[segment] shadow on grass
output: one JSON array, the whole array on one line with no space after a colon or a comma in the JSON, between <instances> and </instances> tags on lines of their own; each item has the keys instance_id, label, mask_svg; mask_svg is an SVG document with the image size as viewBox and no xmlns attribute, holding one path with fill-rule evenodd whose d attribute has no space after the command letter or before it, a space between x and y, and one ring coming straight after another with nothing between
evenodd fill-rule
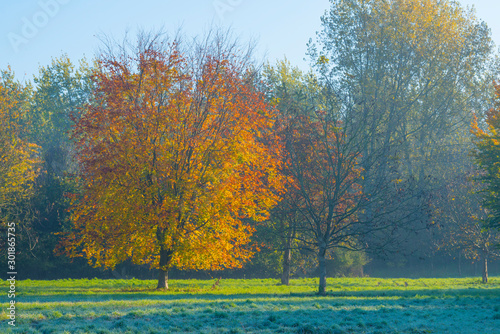
<instances>
[{"instance_id":1,"label":"shadow on grass","mask_svg":"<svg viewBox=\"0 0 500 334\"><path fill-rule=\"evenodd\" d=\"M18 298L21 303L40 302L87 302L91 301L98 302L108 301L161 300L167 301L184 300L224 300L228 299L233 300L252 299L256 300L275 299L286 299L292 297L297 298L312 299L312 300L332 297L353 298L446 298L466 297L475 298L481 297L496 298L500 298L500 283L498 287L485 289L472 288L462 289L405 289L379 290L347 291L338 290L328 291L326 295L319 295L313 292L275 293L239 293L235 294L225 293L217 293L216 291L200 292L163 291L159 291L152 289L128 289L127 291L115 292L98 292L86 294L70 293L50 295L27 295L19 294Z\"/></svg>"}]
</instances>

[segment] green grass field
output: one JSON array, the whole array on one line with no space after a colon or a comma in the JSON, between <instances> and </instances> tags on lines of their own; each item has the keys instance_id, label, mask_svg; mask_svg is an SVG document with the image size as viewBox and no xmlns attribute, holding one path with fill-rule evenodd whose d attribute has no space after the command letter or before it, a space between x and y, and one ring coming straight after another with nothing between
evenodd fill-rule
<instances>
[{"instance_id":1,"label":"green grass field","mask_svg":"<svg viewBox=\"0 0 500 334\"><path fill-rule=\"evenodd\" d=\"M334 278L328 279L327 296L315 296L318 279L293 279L290 286L278 286L278 280L266 279L238 280L222 279L218 286L213 287L215 280L171 280L169 292L153 290L157 282L150 280L72 280L38 281L25 280L17 282L16 327L8 326L7 281L0 281L5 296L1 298L0 333L206 333L500 333L500 277L493 277L490 284L479 284L480 278L450 279L420 279Z\"/></svg>"}]
</instances>

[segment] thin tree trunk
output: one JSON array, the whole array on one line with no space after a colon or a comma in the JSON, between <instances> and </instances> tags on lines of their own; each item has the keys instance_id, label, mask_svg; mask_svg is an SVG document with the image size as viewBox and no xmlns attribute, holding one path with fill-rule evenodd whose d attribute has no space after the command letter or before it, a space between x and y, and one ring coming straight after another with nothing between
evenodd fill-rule
<instances>
[{"instance_id":1,"label":"thin tree trunk","mask_svg":"<svg viewBox=\"0 0 500 334\"><path fill-rule=\"evenodd\" d=\"M290 223L293 224L293 228L289 229L287 234L284 254L283 259L283 270L282 274L281 283L284 285L289 285L290 276L291 270L291 252L292 242L295 237L295 224L296 223L292 222Z\"/></svg>"},{"instance_id":2,"label":"thin tree trunk","mask_svg":"<svg viewBox=\"0 0 500 334\"><path fill-rule=\"evenodd\" d=\"M459 277L462 277L461 259L461 255L462 251L460 249L458 256L458 267Z\"/></svg>"},{"instance_id":3,"label":"thin tree trunk","mask_svg":"<svg viewBox=\"0 0 500 334\"><path fill-rule=\"evenodd\" d=\"M482 283L488 283L488 256L486 252L484 252L483 255L483 270L482 279Z\"/></svg>"},{"instance_id":4,"label":"thin tree trunk","mask_svg":"<svg viewBox=\"0 0 500 334\"><path fill-rule=\"evenodd\" d=\"M285 285L289 285L290 276L290 272L291 254L291 248L290 250L291 244L291 239L287 237L287 244L284 252L283 259L283 270L281 280L281 284Z\"/></svg>"},{"instance_id":5,"label":"thin tree trunk","mask_svg":"<svg viewBox=\"0 0 500 334\"><path fill-rule=\"evenodd\" d=\"M159 272L157 289L168 289L168 270L172 257L173 251L168 249L164 249L162 245L161 247L160 252L160 259Z\"/></svg>"},{"instance_id":6,"label":"thin tree trunk","mask_svg":"<svg viewBox=\"0 0 500 334\"><path fill-rule=\"evenodd\" d=\"M319 287L318 294L321 295L325 295L326 293L326 274L327 276L326 267L326 260L325 256L326 252L326 248L324 245L320 245L319 252L318 251L319 272L320 279L319 282Z\"/></svg>"}]
</instances>

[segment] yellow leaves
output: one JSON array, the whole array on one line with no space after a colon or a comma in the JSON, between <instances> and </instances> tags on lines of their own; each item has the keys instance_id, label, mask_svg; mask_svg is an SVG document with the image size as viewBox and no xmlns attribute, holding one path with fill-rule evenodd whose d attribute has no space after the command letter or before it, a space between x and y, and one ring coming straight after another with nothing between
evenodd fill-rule
<instances>
[{"instance_id":1,"label":"yellow leaves","mask_svg":"<svg viewBox=\"0 0 500 334\"><path fill-rule=\"evenodd\" d=\"M24 111L20 99L20 88L14 87L7 87L4 82L0 82L0 208L5 208L15 200L29 195L32 187L32 183L38 173L37 165L39 162L38 151L37 153L38 146L28 142L21 137L22 133L22 121Z\"/></svg>"},{"instance_id":2,"label":"yellow leaves","mask_svg":"<svg viewBox=\"0 0 500 334\"><path fill-rule=\"evenodd\" d=\"M497 109L491 109L487 114L486 123L488 130L488 132L480 128L477 116L474 113L473 118L471 123L471 127L470 131L478 140L478 146L487 145L500 146L500 142L498 134L498 130L500 123L500 117L499 119L500 111ZM499 86L495 86L497 90Z\"/></svg>"},{"instance_id":3,"label":"yellow leaves","mask_svg":"<svg viewBox=\"0 0 500 334\"><path fill-rule=\"evenodd\" d=\"M317 64L325 64L329 63L329 59L323 55L319 56L319 57L317 61Z\"/></svg>"},{"instance_id":4,"label":"yellow leaves","mask_svg":"<svg viewBox=\"0 0 500 334\"><path fill-rule=\"evenodd\" d=\"M143 62L140 81L133 65L103 62L104 71L97 74L96 87L100 98L98 108L88 105L76 131L84 140L79 144L79 159L84 164L82 182L88 185L83 195L75 201L72 219L75 227L72 237L66 240L66 249L74 250L75 244L93 258L96 265L111 266L129 257L136 263L150 262L157 268L159 247L175 250L171 263L181 268L218 268L239 266L253 254L247 247L253 229L242 223L241 218L263 219L279 198L277 194L283 191L283 178L279 177L280 160L277 139L271 132L275 112L264 100L264 96L245 80L237 63L223 59L206 58L195 73L187 73L191 65L173 50L167 52L136 55Z\"/></svg>"},{"instance_id":5,"label":"yellow leaves","mask_svg":"<svg viewBox=\"0 0 500 334\"><path fill-rule=\"evenodd\" d=\"M278 97L272 97L270 103L272 106L276 106L280 103L281 99Z\"/></svg>"},{"instance_id":6,"label":"yellow leaves","mask_svg":"<svg viewBox=\"0 0 500 334\"><path fill-rule=\"evenodd\" d=\"M452 5L449 1L425 0L399 0L385 1L379 0L372 3L373 10L371 14L372 20L369 21L367 30L373 35L372 39L384 43L391 44L397 49L411 48L420 57L439 57L445 61L455 53L460 51L464 43L467 29L471 29L471 23L475 20L465 14L456 3Z\"/></svg>"}]
</instances>

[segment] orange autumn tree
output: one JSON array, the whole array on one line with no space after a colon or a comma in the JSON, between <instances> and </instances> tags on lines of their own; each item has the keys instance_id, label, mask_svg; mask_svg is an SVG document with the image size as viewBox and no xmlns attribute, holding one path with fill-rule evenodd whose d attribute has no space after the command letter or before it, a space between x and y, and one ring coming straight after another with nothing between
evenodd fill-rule
<instances>
[{"instance_id":1,"label":"orange autumn tree","mask_svg":"<svg viewBox=\"0 0 500 334\"><path fill-rule=\"evenodd\" d=\"M260 221L267 218L269 209L277 203L283 182L280 173L280 149L271 131L275 115L253 84L254 78L247 58L240 55L234 45L218 35L202 44L194 45L185 53L178 42L163 42L158 36L141 40L134 54L108 55L99 61L100 69L94 76L96 89L93 100L85 107L74 131L78 149L77 156L82 169L79 176L83 191L74 197L72 220L74 227L57 249L72 257L85 256L93 266L111 268L129 258L136 264L148 263L159 270L158 288L168 288L168 272L169 268L219 270L225 268L239 267L255 253L249 242L254 228L248 223L249 219Z\"/></svg>"}]
</instances>

